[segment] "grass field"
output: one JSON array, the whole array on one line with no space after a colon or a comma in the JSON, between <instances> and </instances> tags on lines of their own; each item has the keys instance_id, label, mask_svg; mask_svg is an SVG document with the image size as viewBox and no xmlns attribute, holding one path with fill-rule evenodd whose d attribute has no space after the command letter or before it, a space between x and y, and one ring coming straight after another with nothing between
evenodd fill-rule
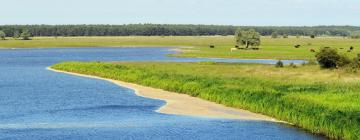
<instances>
[{"instance_id":1,"label":"grass field","mask_svg":"<svg viewBox=\"0 0 360 140\"><path fill-rule=\"evenodd\" d=\"M332 138L343 139L360 139L360 88L360 75L353 73L347 73L340 70L320 70L319 66L315 65L307 65L294 68L287 66L284 68L276 68L272 65L248 64L232 64L207 62L191 63L171 63L149 62L130 62L112 63L90 62L64 62L51 67L60 70L92 75L135 83L143 85L167 90L190 95L233 107L245 109L264 114L289 122L306 129L314 133L318 133L326 135Z\"/></svg>"},{"instance_id":2,"label":"grass field","mask_svg":"<svg viewBox=\"0 0 360 140\"><path fill-rule=\"evenodd\" d=\"M230 58L261 59L314 59L314 53L310 52L310 48L317 50L322 47L334 47L339 49L339 52L352 56L356 56L360 51L360 39L351 39L336 37L320 37L313 39L303 37L299 38L292 37L285 39L283 38L273 39L269 37L262 37L261 41L262 41L261 49L257 51L253 50L241 50L231 53L230 48L234 47L234 40L233 36L163 36L165 37L157 36L128 36L124 37L57 37L59 38L51 37L36 37L28 41L8 39L4 41L0 39L0 48L22 48L45 47L101 47L140 46L190 46L194 48L185 48L183 52L173 56L182 57L207 57ZM350 46L356 47L354 51L350 53L347 52ZM303 45L297 49L293 47L296 44ZM216 45L214 49L209 48L210 44Z\"/></svg>"}]
</instances>

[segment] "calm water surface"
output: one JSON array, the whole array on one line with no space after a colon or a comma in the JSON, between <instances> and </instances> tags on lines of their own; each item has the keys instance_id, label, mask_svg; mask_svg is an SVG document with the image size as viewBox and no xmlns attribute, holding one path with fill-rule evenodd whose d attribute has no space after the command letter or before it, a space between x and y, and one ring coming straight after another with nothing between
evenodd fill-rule
<instances>
[{"instance_id":1,"label":"calm water surface","mask_svg":"<svg viewBox=\"0 0 360 140\"><path fill-rule=\"evenodd\" d=\"M60 48L58 49L11 49L0 50L0 139L72 139L76 140L85 139L189 139L264 139L268 140L275 139L289 140L317 139L321 138L287 125L268 122L199 118L183 116L161 114L154 111L166 103L162 101L144 98L135 95L133 90L120 87L105 81L57 73L46 70L46 67L58 62L71 60L84 61L176 61L180 62L207 61L240 62L275 63L277 61L265 60L208 59L178 58L170 58L165 56L173 52L165 48L82 48L72 49ZM302 61L295 61L295 63L302 63Z\"/></svg>"}]
</instances>

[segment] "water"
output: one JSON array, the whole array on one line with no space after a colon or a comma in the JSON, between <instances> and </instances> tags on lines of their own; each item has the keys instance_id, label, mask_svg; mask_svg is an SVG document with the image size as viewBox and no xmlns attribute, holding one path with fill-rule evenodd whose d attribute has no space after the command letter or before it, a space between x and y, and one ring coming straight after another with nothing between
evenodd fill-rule
<instances>
[{"instance_id":1,"label":"water","mask_svg":"<svg viewBox=\"0 0 360 140\"><path fill-rule=\"evenodd\" d=\"M321 138L287 125L277 123L256 121L245 121L202 118L161 114L154 111L166 103L162 101L144 98L135 95L133 90L120 87L105 81L57 73L46 70L46 67L58 62L71 60L84 61L179 61L183 62L200 61L209 61L209 59L179 58L172 58L166 57L167 54L174 53L165 48L84 48L70 49L61 48L57 49L30 49L0 50L0 139L72 139L76 140L83 139L204 139L284 139L321 139ZM218 61L233 62L246 60L224 59L214 59ZM268 60L255 60L259 63L273 63Z\"/></svg>"}]
</instances>

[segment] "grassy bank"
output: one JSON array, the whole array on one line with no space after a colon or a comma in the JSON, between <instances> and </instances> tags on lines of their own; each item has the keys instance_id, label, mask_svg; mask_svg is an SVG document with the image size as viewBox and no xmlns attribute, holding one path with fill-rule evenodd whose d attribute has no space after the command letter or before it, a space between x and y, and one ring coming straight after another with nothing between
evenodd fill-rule
<instances>
[{"instance_id":1,"label":"grassy bank","mask_svg":"<svg viewBox=\"0 0 360 140\"><path fill-rule=\"evenodd\" d=\"M46 47L110 47L133 46L165 46L169 47L174 46L205 46L209 44L209 42L214 42L218 44L227 45L232 45L233 37L220 37L203 36L205 37L197 36L121 36L119 37L56 37L58 38L52 37L35 37L30 40L15 40L11 38L7 38L7 40L0 40L0 48L12 48L16 47L21 48Z\"/></svg>"},{"instance_id":2,"label":"grassy bank","mask_svg":"<svg viewBox=\"0 0 360 140\"><path fill-rule=\"evenodd\" d=\"M143 85L181 93L201 98L236 108L240 108L268 115L294 124L315 133L321 133L333 138L354 139L360 139L360 88L360 75L333 70L321 70L316 66L300 66L296 68L284 67L286 68L276 68L271 65L249 64L234 64L202 62L200 63L160 63L151 62L149 63L141 62L103 63L99 62L65 62L52 66L53 69L92 75L135 83Z\"/></svg>"},{"instance_id":3,"label":"grassy bank","mask_svg":"<svg viewBox=\"0 0 360 140\"><path fill-rule=\"evenodd\" d=\"M124 37L56 37L36 37L31 40L26 41L20 40L15 40L11 38L7 40L0 40L0 48L23 48L46 47L106 47L135 46L190 46L194 48L183 49L185 52L173 56L182 57L207 57L230 58L261 59L313 59L314 53L310 52L310 49L318 50L319 48L327 46L338 48L340 52L348 55L355 56L360 52L360 39L349 39L337 37L319 37L314 39L302 37L298 38L293 37L273 39L269 37L262 37L261 42L260 50L239 50L230 54L230 48L234 47L234 36L163 36L165 37L157 36L126 36ZM350 46L354 46L355 50L349 54L347 51ZM294 48L295 43L302 46L299 48ZM209 48L210 44L216 45L214 49Z\"/></svg>"}]
</instances>

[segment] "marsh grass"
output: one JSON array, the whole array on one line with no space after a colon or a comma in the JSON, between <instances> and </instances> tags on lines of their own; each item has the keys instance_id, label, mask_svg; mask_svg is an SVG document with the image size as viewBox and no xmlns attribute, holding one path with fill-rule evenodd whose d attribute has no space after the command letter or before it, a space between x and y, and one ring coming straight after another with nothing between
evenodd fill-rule
<instances>
[{"instance_id":1,"label":"marsh grass","mask_svg":"<svg viewBox=\"0 0 360 140\"><path fill-rule=\"evenodd\" d=\"M94 62L62 62L51 67L60 70L92 75L118 80L130 82L161 89L186 94L222 104L232 107L245 109L274 117L281 120L286 121L315 133L322 134L335 139L360 139L360 88L360 76L353 73L341 73L341 78L333 75L339 75L339 71L329 70L322 70L317 66L307 65L296 68L286 67L279 69L271 65L249 64L238 64L216 63L205 62L199 63L133 62L110 63Z\"/></svg>"}]
</instances>

